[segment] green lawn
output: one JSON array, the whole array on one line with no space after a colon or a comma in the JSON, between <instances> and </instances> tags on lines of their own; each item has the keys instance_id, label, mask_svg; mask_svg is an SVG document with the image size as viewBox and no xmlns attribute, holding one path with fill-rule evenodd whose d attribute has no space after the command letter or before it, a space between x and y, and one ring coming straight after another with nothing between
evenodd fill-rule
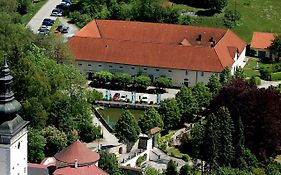
<instances>
[{"instance_id":1,"label":"green lawn","mask_svg":"<svg viewBox=\"0 0 281 175\"><path fill-rule=\"evenodd\" d=\"M249 77L256 76L260 76L259 70L257 68L256 70L257 66L258 64L258 67L265 67L269 68L273 66L275 64L267 64L263 63L257 58L249 57L249 59L247 63L243 69L246 76Z\"/></svg>"},{"instance_id":2,"label":"green lawn","mask_svg":"<svg viewBox=\"0 0 281 175\"><path fill-rule=\"evenodd\" d=\"M121 116L125 109L119 108L105 108L103 109L98 109L98 111L102 116L107 123L112 127L114 127L116 123ZM141 116L142 114L143 116L144 110L137 110L129 109L129 111L133 114L137 121Z\"/></svg>"},{"instance_id":3,"label":"green lawn","mask_svg":"<svg viewBox=\"0 0 281 175\"><path fill-rule=\"evenodd\" d=\"M253 31L270 32L274 32L278 33L281 32L281 0L229 0L229 4L227 8L232 9L237 9L241 14L241 19L239 22L238 26L234 27L232 30L238 34L241 38L245 40L249 43L251 40ZM214 15L213 17L192 17L192 25L206 26L219 27L223 27L223 13ZM193 7L189 7L188 5L173 5L174 8L182 9L186 9L192 11L197 11L203 9L197 9Z\"/></svg>"},{"instance_id":4,"label":"green lawn","mask_svg":"<svg viewBox=\"0 0 281 175\"><path fill-rule=\"evenodd\" d=\"M26 25L31 19L39 10L47 1L48 0L42 0L40 1L32 4L31 10L30 8L28 12L28 13L22 16L21 19L23 24Z\"/></svg>"}]
</instances>

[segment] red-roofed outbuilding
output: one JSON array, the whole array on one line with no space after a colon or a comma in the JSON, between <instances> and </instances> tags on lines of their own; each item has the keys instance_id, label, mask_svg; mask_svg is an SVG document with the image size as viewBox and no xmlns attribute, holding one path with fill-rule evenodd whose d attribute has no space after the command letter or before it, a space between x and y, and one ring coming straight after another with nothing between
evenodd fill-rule
<instances>
[{"instance_id":1,"label":"red-roofed outbuilding","mask_svg":"<svg viewBox=\"0 0 281 175\"><path fill-rule=\"evenodd\" d=\"M254 32L252 38L251 45L251 49L254 56L261 58L271 58L272 56L271 51L270 53L269 47L271 46L272 42L274 39L276 34L272 33L258 32Z\"/></svg>"}]
</instances>

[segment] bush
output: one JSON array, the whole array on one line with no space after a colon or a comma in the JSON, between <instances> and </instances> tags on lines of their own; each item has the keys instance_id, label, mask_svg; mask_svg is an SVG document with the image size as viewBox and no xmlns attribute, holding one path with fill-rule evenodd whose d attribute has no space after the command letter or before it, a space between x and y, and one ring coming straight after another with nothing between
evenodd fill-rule
<instances>
[{"instance_id":1,"label":"bush","mask_svg":"<svg viewBox=\"0 0 281 175\"><path fill-rule=\"evenodd\" d=\"M276 73L271 73L271 80L274 81L281 80L281 72L274 72Z\"/></svg>"},{"instance_id":2,"label":"bush","mask_svg":"<svg viewBox=\"0 0 281 175\"><path fill-rule=\"evenodd\" d=\"M185 154L183 154L182 157L183 160L187 162L191 160L191 157L189 155Z\"/></svg>"},{"instance_id":3,"label":"bush","mask_svg":"<svg viewBox=\"0 0 281 175\"><path fill-rule=\"evenodd\" d=\"M261 75L261 79L268 80L270 80L270 78L272 71L271 69L265 67L261 67L259 70L259 71Z\"/></svg>"},{"instance_id":4,"label":"bush","mask_svg":"<svg viewBox=\"0 0 281 175\"><path fill-rule=\"evenodd\" d=\"M136 166L140 167L141 164L146 161L147 157L147 154L143 154L145 155L139 157L136 162Z\"/></svg>"},{"instance_id":5,"label":"bush","mask_svg":"<svg viewBox=\"0 0 281 175\"><path fill-rule=\"evenodd\" d=\"M224 20L224 25L229 28L232 28L236 26L241 17L241 15L239 11L235 10L227 10L225 11Z\"/></svg>"},{"instance_id":6,"label":"bush","mask_svg":"<svg viewBox=\"0 0 281 175\"><path fill-rule=\"evenodd\" d=\"M261 84L261 79L258 77L252 76L249 81L250 84L256 85L256 86Z\"/></svg>"}]
</instances>

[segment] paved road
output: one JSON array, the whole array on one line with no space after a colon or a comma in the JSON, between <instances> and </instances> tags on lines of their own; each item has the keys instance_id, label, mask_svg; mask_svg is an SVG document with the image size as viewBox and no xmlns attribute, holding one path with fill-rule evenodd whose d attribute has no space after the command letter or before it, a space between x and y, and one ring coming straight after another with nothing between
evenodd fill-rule
<instances>
[{"instance_id":1,"label":"paved road","mask_svg":"<svg viewBox=\"0 0 281 175\"><path fill-rule=\"evenodd\" d=\"M61 0L48 0L42 7L33 17L29 22L27 25L27 27L31 29L34 33L37 33L38 30L41 25L44 18L47 18L56 19L56 17L50 17L50 15L52 11L56 6L56 5L60 4Z\"/></svg>"},{"instance_id":2,"label":"paved road","mask_svg":"<svg viewBox=\"0 0 281 175\"><path fill-rule=\"evenodd\" d=\"M261 85L258 86L258 88L268 88L270 86L274 86L275 87L279 85L280 83L281 85L281 81L269 81L261 80Z\"/></svg>"},{"instance_id":3,"label":"paved road","mask_svg":"<svg viewBox=\"0 0 281 175\"><path fill-rule=\"evenodd\" d=\"M100 126L102 131L103 137L102 139L98 139L92 142L87 144L87 147L93 150L97 150L98 149L98 145L119 145L122 143L119 143L117 137L116 139L115 135L109 132L94 114L91 116L93 117L93 121L94 125L99 126Z\"/></svg>"}]
</instances>

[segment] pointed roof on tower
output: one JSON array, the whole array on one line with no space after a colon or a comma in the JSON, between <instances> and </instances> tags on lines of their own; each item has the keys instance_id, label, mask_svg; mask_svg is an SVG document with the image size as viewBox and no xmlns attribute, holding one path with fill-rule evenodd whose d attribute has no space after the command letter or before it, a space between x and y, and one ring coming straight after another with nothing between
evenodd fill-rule
<instances>
[{"instance_id":1,"label":"pointed roof on tower","mask_svg":"<svg viewBox=\"0 0 281 175\"><path fill-rule=\"evenodd\" d=\"M15 115L21 108L21 104L16 100L15 100L13 91L12 90L13 77L11 76L9 67L8 67L6 59L5 58L4 62L0 76L0 116L1 116L0 120L0 124L15 117Z\"/></svg>"},{"instance_id":2,"label":"pointed roof on tower","mask_svg":"<svg viewBox=\"0 0 281 175\"><path fill-rule=\"evenodd\" d=\"M6 59L5 58L4 62L0 75L0 144L10 144L12 140L13 136L14 136L21 131L27 126L29 122L22 119L17 113L21 108L21 104L15 99L14 94L12 90L13 77L11 76L9 67L8 66Z\"/></svg>"},{"instance_id":3,"label":"pointed roof on tower","mask_svg":"<svg viewBox=\"0 0 281 175\"><path fill-rule=\"evenodd\" d=\"M78 166L90 164L94 163L98 161L100 157L99 154L93 151L88 148L82 143L79 140L73 143L69 146L58 153L54 156L58 161L69 164L73 164L74 165L76 161L78 164Z\"/></svg>"}]
</instances>

